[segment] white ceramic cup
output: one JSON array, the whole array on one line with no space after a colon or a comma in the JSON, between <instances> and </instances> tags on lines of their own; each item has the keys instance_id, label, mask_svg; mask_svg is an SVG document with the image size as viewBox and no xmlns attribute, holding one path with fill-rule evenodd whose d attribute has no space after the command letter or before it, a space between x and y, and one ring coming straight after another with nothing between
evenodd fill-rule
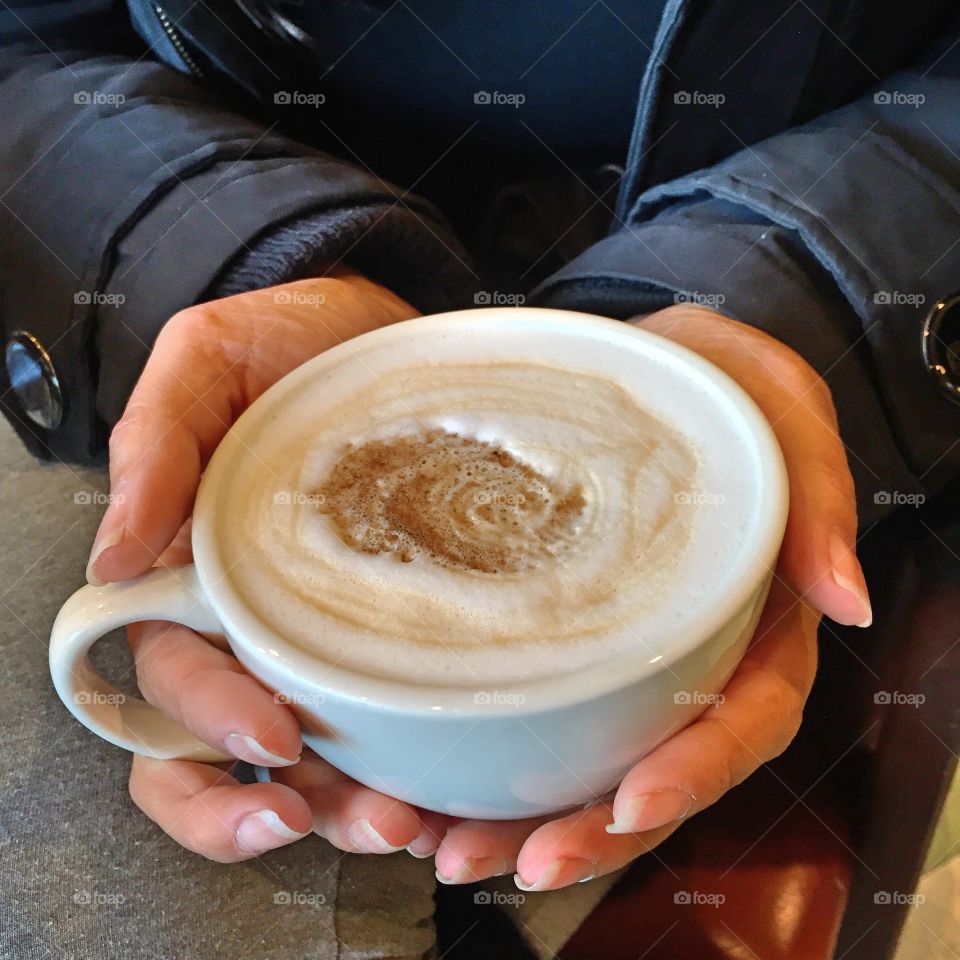
<instances>
[{"instance_id":1,"label":"white ceramic cup","mask_svg":"<svg viewBox=\"0 0 960 960\"><path fill-rule=\"evenodd\" d=\"M305 744L356 780L415 805L457 816L502 819L533 816L591 802L611 790L644 754L697 717L724 686L743 655L765 602L785 525L788 492L782 456L770 426L747 394L720 370L674 342L619 322L559 310L493 308L422 318L383 328L341 345L302 365L266 392L233 426L205 470L192 519L192 565L156 570L129 582L83 587L65 603L52 629L50 671L63 704L89 729L118 746L151 757L210 761L232 759L201 741L144 701L120 693L91 667L88 653L98 638L127 623L150 619L175 621L227 644L248 672L281 697L299 717ZM323 374L360 346L390 349L408 337L449 337L482 323L484 335L508 343L519 328L529 337L582 336L595 354L598 342L620 364L652 365L687 391L683 403L702 403L702 416L732 418L749 451L739 469L756 471L756 520L746 543L731 543L728 556L734 575L731 588L703 611L691 628L669 639L665 654L654 661L639 648L576 671L487 692L378 678L327 663L274 632L252 614L226 577L214 543L219 486L238 447L254 452L268 413L293 389Z\"/></svg>"}]
</instances>

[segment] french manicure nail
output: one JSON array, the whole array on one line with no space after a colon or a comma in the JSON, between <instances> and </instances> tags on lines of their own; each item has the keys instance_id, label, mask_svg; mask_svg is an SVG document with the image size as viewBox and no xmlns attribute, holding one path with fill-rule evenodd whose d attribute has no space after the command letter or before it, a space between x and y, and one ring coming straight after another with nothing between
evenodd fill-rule
<instances>
[{"instance_id":1,"label":"french manicure nail","mask_svg":"<svg viewBox=\"0 0 960 960\"><path fill-rule=\"evenodd\" d=\"M273 810L265 809L249 815L242 821L236 832L235 839L237 848L246 853L259 854L302 838L308 833L291 830Z\"/></svg>"},{"instance_id":2,"label":"french manicure nail","mask_svg":"<svg viewBox=\"0 0 960 960\"><path fill-rule=\"evenodd\" d=\"M615 814L614 822L605 827L606 832L612 834L636 833L657 828L683 818L689 813L696 799L693 795L682 791L672 789L652 792L634 797L618 805L620 809Z\"/></svg>"},{"instance_id":3,"label":"french manicure nail","mask_svg":"<svg viewBox=\"0 0 960 960\"><path fill-rule=\"evenodd\" d=\"M439 847L439 839L430 831L425 828L411 843L407 845L406 850L409 854L418 859L425 859L434 855L437 851Z\"/></svg>"},{"instance_id":4,"label":"french manicure nail","mask_svg":"<svg viewBox=\"0 0 960 960\"><path fill-rule=\"evenodd\" d=\"M474 859L470 858L466 858L452 875L446 875L441 873L439 869L435 872L437 880L446 885L455 885L471 881L475 878L473 872Z\"/></svg>"},{"instance_id":5,"label":"french manicure nail","mask_svg":"<svg viewBox=\"0 0 960 960\"><path fill-rule=\"evenodd\" d=\"M231 733L224 740L224 745L227 751L239 759L255 765L273 767L295 765L300 759L299 755L292 759L275 754L265 748L253 737L237 733Z\"/></svg>"},{"instance_id":6,"label":"french manicure nail","mask_svg":"<svg viewBox=\"0 0 960 960\"><path fill-rule=\"evenodd\" d=\"M488 857L465 859L455 873L451 876L447 876L436 870L436 877L442 884L453 885L467 883L492 877L505 875L512 868L504 858Z\"/></svg>"},{"instance_id":7,"label":"french manicure nail","mask_svg":"<svg viewBox=\"0 0 960 960\"><path fill-rule=\"evenodd\" d=\"M413 843L405 848L408 853L415 858L420 859L426 859L432 856L436 853L437 847L431 850L418 850L412 849Z\"/></svg>"},{"instance_id":8,"label":"french manicure nail","mask_svg":"<svg viewBox=\"0 0 960 960\"><path fill-rule=\"evenodd\" d=\"M393 853L403 849L404 845L398 846L391 845L372 825L369 819L358 819L350 826L348 833L350 840L358 847L369 852L384 853Z\"/></svg>"},{"instance_id":9,"label":"french manicure nail","mask_svg":"<svg viewBox=\"0 0 960 960\"><path fill-rule=\"evenodd\" d=\"M94 544L86 569L86 579L89 584L100 587L105 585L105 581L98 577L94 571L94 567L97 560L106 550L120 543L124 536L124 527L120 526L103 537Z\"/></svg>"},{"instance_id":10,"label":"french manicure nail","mask_svg":"<svg viewBox=\"0 0 960 960\"><path fill-rule=\"evenodd\" d=\"M872 610L866 585L860 565L854 552L843 537L838 531L834 531L831 535L829 552L834 582L857 601L860 611L856 626L867 627L872 623Z\"/></svg>"},{"instance_id":11,"label":"french manicure nail","mask_svg":"<svg viewBox=\"0 0 960 960\"><path fill-rule=\"evenodd\" d=\"M521 890L527 892L535 892L562 887L577 882L581 882L594 878L598 866L593 862L577 858L564 858L552 861L542 873L538 879L531 883L526 883L519 873L515 874L514 879L516 886Z\"/></svg>"}]
</instances>

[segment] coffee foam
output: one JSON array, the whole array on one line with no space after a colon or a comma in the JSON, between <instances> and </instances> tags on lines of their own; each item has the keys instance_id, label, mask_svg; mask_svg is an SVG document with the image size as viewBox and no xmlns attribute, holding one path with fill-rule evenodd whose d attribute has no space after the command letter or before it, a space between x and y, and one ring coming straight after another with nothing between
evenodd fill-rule
<instances>
[{"instance_id":1,"label":"coffee foam","mask_svg":"<svg viewBox=\"0 0 960 960\"><path fill-rule=\"evenodd\" d=\"M731 431L709 424L696 436L656 414L618 379L568 365L510 360L400 363L398 358L369 355L303 385L270 414L254 455L241 457L218 502L218 536L229 578L248 606L277 632L331 663L381 677L476 687L568 672L634 647L660 657L664 640L699 609L722 578L714 571L744 532L750 483L716 476L717 464L736 456ZM703 495L705 457L715 483L735 493L739 506L718 526Z\"/></svg>"},{"instance_id":2,"label":"coffee foam","mask_svg":"<svg viewBox=\"0 0 960 960\"><path fill-rule=\"evenodd\" d=\"M586 504L581 488L559 489L546 477L511 454L493 444L434 429L428 432L350 445L315 494L321 511L332 516L345 543L366 553L392 552L408 563L421 556L454 570L499 574L539 569L557 560L577 536Z\"/></svg>"}]
</instances>

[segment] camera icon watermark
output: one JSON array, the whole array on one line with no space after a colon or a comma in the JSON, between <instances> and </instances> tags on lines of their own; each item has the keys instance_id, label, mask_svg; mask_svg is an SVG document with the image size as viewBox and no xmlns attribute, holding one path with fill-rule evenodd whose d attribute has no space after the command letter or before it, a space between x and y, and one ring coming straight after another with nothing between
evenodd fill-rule
<instances>
[{"instance_id":1,"label":"camera icon watermark","mask_svg":"<svg viewBox=\"0 0 960 960\"><path fill-rule=\"evenodd\" d=\"M308 492L293 490L279 490L274 493L273 498L274 505L287 506L310 506L317 507L322 506L326 503L326 498L324 494L317 492Z\"/></svg>"},{"instance_id":2,"label":"camera icon watermark","mask_svg":"<svg viewBox=\"0 0 960 960\"><path fill-rule=\"evenodd\" d=\"M724 94L716 92L712 93L697 91L676 91L673 98L674 104L681 105L691 105L710 106L714 108L718 108L726 102L726 98Z\"/></svg>"},{"instance_id":3,"label":"camera icon watermark","mask_svg":"<svg viewBox=\"0 0 960 960\"><path fill-rule=\"evenodd\" d=\"M873 301L876 305L904 305L917 307L925 304L926 300L926 296L922 293L898 291L888 291L882 290L874 292Z\"/></svg>"},{"instance_id":4,"label":"camera icon watermark","mask_svg":"<svg viewBox=\"0 0 960 960\"><path fill-rule=\"evenodd\" d=\"M898 891L876 891L874 895L873 901L875 905L903 905L916 906L924 904L926 899L924 894L910 893L905 893Z\"/></svg>"},{"instance_id":5,"label":"camera icon watermark","mask_svg":"<svg viewBox=\"0 0 960 960\"><path fill-rule=\"evenodd\" d=\"M717 706L722 705L725 701L725 696L721 693L706 693L699 691L676 691L673 696L673 702L678 705L688 705Z\"/></svg>"},{"instance_id":6,"label":"camera icon watermark","mask_svg":"<svg viewBox=\"0 0 960 960\"><path fill-rule=\"evenodd\" d=\"M127 898L125 894L117 892L107 892L82 890L74 893L72 901L76 904L86 906L118 906L122 905L126 902Z\"/></svg>"},{"instance_id":7,"label":"camera icon watermark","mask_svg":"<svg viewBox=\"0 0 960 960\"><path fill-rule=\"evenodd\" d=\"M473 700L475 704L483 706L491 706L502 705L518 707L526 702L526 698L523 694L510 691L500 691L496 690L490 691L483 690L475 692Z\"/></svg>"},{"instance_id":8,"label":"camera icon watermark","mask_svg":"<svg viewBox=\"0 0 960 960\"><path fill-rule=\"evenodd\" d=\"M906 506L921 507L926 501L926 496L921 493L909 493L893 490L881 490L874 493L874 501L875 505L886 506Z\"/></svg>"},{"instance_id":9,"label":"camera icon watermark","mask_svg":"<svg viewBox=\"0 0 960 960\"><path fill-rule=\"evenodd\" d=\"M518 907L525 903L526 899L525 895L521 893L504 893L497 891L478 891L474 893L473 902L478 905L490 905Z\"/></svg>"},{"instance_id":10,"label":"camera icon watermark","mask_svg":"<svg viewBox=\"0 0 960 960\"><path fill-rule=\"evenodd\" d=\"M478 505L485 505L505 507L523 506L526 502L526 496L521 493L504 493L501 491L488 492L484 491L479 491L474 494L474 503Z\"/></svg>"},{"instance_id":11,"label":"camera icon watermark","mask_svg":"<svg viewBox=\"0 0 960 960\"><path fill-rule=\"evenodd\" d=\"M272 901L275 905L286 906L301 906L316 907L326 905L326 899L325 895L311 892L279 890L273 893L272 897Z\"/></svg>"},{"instance_id":12,"label":"camera icon watermark","mask_svg":"<svg viewBox=\"0 0 960 960\"><path fill-rule=\"evenodd\" d=\"M277 692L274 696L274 702L281 705L292 706L315 707L322 705L327 701L323 694L298 692L290 693Z\"/></svg>"},{"instance_id":13,"label":"camera icon watermark","mask_svg":"<svg viewBox=\"0 0 960 960\"><path fill-rule=\"evenodd\" d=\"M724 304L726 300L725 294L719 293L704 293L697 291L684 291L675 293L673 299L675 304L691 304L704 306L715 308Z\"/></svg>"},{"instance_id":14,"label":"camera icon watermark","mask_svg":"<svg viewBox=\"0 0 960 960\"><path fill-rule=\"evenodd\" d=\"M508 293L497 291L477 291L474 295L474 304L477 306L522 306L526 301L526 296L518 293Z\"/></svg>"},{"instance_id":15,"label":"camera icon watermark","mask_svg":"<svg viewBox=\"0 0 960 960\"><path fill-rule=\"evenodd\" d=\"M128 697L118 691L110 693L105 693L101 691L79 691L73 695L73 702L78 705L103 706L119 706L125 703Z\"/></svg>"},{"instance_id":16,"label":"camera icon watermark","mask_svg":"<svg viewBox=\"0 0 960 960\"><path fill-rule=\"evenodd\" d=\"M925 694L919 693L906 693L899 691L877 691L874 695L874 703L878 705L903 705L917 707L922 706L926 700Z\"/></svg>"},{"instance_id":17,"label":"camera icon watermark","mask_svg":"<svg viewBox=\"0 0 960 960\"><path fill-rule=\"evenodd\" d=\"M715 506L722 505L726 499L725 495L700 491L679 491L674 494L674 503L678 505L689 506Z\"/></svg>"},{"instance_id":18,"label":"camera icon watermark","mask_svg":"<svg viewBox=\"0 0 960 960\"><path fill-rule=\"evenodd\" d=\"M315 307L324 306L326 298L324 294L302 291L280 289L275 292L273 298L276 305L294 305Z\"/></svg>"},{"instance_id":19,"label":"camera icon watermark","mask_svg":"<svg viewBox=\"0 0 960 960\"><path fill-rule=\"evenodd\" d=\"M473 96L474 103L478 105L503 105L518 108L526 102L526 96L521 93L511 93L496 91L476 91Z\"/></svg>"},{"instance_id":20,"label":"camera icon watermark","mask_svg":"<svg viewBox=\"0 0 960 960\"><path fill-rule=\"evenodd\" d=\"M77 105L101 105L117 107L121 106L126 100L125 94L119 93L107 93L100 91L78 91L74 93L73 102Z\"/></svg>"},{"instance_id":21,"label":"camera icon watermark","mask_svg":"<svg viewBox=\"0 0 960 960\"><path fill-rule=\"evenodd\" d=\"M273 98L274 104L280 106L304 106L316 108L326 103L326 98L325 94L317 92L295 91L276 91Z\"/></svg>"},{"instance_id":22,"label":"camera icon watermark","mask_svg":"<svg viewBox=\"0 0 960 960\"><path fill-rule=\"evenodd\" d=\"M915 109L921 107L925 102L926 98L924 94L920 93L911 93L900 91L876 91L873 98L875 104L880 105L901 105L913 107Z\"/></svg>"},{"instance_id":23,"label":"camera icon watermark","mask_svg":"<svg viewBox=\"0 0 960 960\"><path fill-rule=\"evenodd\" d=\"M85 291L81 290L74 293L73 299L75 304L82 305L110 306L115 307L120 306L126 302L126 295L117 293L104 293L100 291Z\"/></svg>"},{"instance_id":24,"label":"camera icon watermark","mask_svg":"<svg viewBox=\"0 0 960 960\"><path fill-rule=\"evenodd\" d=\"M720 893L708 893L700 891L677 891L674 895L673 900L674 904L681 905L702 905L711 906L716 908L722 905L726 902L726 898L724 894Z\"/></svg>"},{"instance_id":25,"label":"camera icon watermark","mask_svg":"<svg viewBox=\"0 0 960 960\"><path fill-rule=\"evenodd\" d=\"M75 505L84 505L100 506L104 507L114 503L121 504L125 502L125 495L121 493L109 493L97 490L80 490L73 493L73 501Z\"/></svg>"}]
</instances>

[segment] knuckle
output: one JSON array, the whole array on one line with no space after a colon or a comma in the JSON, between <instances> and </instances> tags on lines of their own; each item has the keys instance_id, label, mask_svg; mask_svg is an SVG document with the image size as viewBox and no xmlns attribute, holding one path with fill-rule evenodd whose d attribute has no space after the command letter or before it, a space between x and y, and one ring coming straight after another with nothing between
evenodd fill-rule
<instances>
[{"instance_id":1,"label":"knuckle","mask_svg":"<svg viewBox=\"0 0 960 960\"><path fill-rule=\"evenodd\" d=\"M209 683L210 671L192 663L189 636L181 625L165 621L151 621L128 628L128 639L133 655L138 687L145 700L181 722L189 715L191 704L200 702L205 683Z\"/></svg>"},{"instance_id":2,"label":"knuckle","mask_svg":"<svg viewBox=\"0 0 960 960\"><path fill-rule=\"evenodd\" d=\"M194 853L209 857L212 851L213 845L207 831L196 818L192 817L188 814L180 819L177 825L177 834L174 838L181 846ZM198 805L201 801L201 794L198 798Z\"/></svg>"},{"instance_id":3,"label":"knuckle","mask_svg":"<svg viewBox=\"0 0 960 960\"><path fill-rule=\"evenodd\" d=\"M821 461L816 472L816 485L821 491L825 491L827 498L834 502L848 503L853 504L855 500L855 495L853 479L842 451L837 450L837 457Z\"/></svg>"},{"instance_id":4,"label":"knuckle","mask_svg":"<svg viewBox=\"0 0 960 960\"><path fill-rule=\"evenodd\" d=\"M698 721L711 728L716 742L716 751L713 755L725 757L723 762L717 763L711 786L704 798L712 802L722 796L745 779L759 763L746 763L744 758L747 753L741 740L734 734L729 725L720 715L710 714Z\"/></svg>"},{"instance_id":5,"label":"knuckle","mask_svg":"<svg viewBox=\"0 0 960 960\"><path fill-rule=\"evenodd\" d=\"M174 313L162 327L158 336L158 341L161 337L165 340L178 339L188 336L195 337L198 327L207 326L215 315L215 311L211 310L207 304L196 304L184 308Z\"/></svg>"},{"instance_id":6,"label":"knuckle","mask_svg":"<svg viewBox=\"0 0 960 960\"><path fill-rule=\"evenodd\" d=\"M813 403L820 409L829 413L831 421L835 422L835 409L832 392L826 380L810 368L810 371L813 377L809 387L809 396Z\"/></svg>"},{"instance_id":7,"label":"knuckle","mask_svg":"<svg viewBox=\"0 0 960 960\"><path fill-rule=\"evenodd\" d=\"M160 772L159 761L152 760L135 754L132 759L128 781L128 793L135 804L140 810L153 818L150 809L151 805L149 801L151 792L157 792L160 788L158 777Z\"/></svg>"},{"instance_id":8,"label":"knuckle","mask_svg":"<svg viewBox=\"0 0 960 960\"><path fill-rule=\"evenodd\" d=\"M764 717L768 719L769 723L767 740L760 761L765 762L781 754L797 734L802 722L807 692L789 681L778 672L765 667L756 667L755 670L762 675L765 681L758 698L758 705Z\"/></svg>"},{"instance_id":9,"label":"knuckle","mask_svg":"<svg viewBox=\"0 0 960 960\"><path fill-rule=\"evenodd\" d=\"M755 733L751 731L738 732L722 715L707 715L699 721L712 727L716 741L716 755L724 758L717 764L712 787L713 799L718 798L741 783L758 768L781 754L795 737L802 723L805 695L777 673L763 668L755 668L769 678L754 698L754 707L763 720L762 730Z\"/></svg>"},{"instance_id":10,"label":"knuckle","mask_svg":"<svg viewBox=\"0 0 960 960\"><path fill-rule=\"evenodd\" d=\"M812 366L797 352L784 344L777 342L776 347L771 350L768 360L768 369L792 397L818 398L830 396L826 383Z\"/></svg>"},{"instance_id":11,"label":"knuckle","mask_svg":"<svg viewBox=\"0 0 960 960\"><path fill-rule=\"evenodd\" d=\"M135 402L131 402L127 406L120 420L116 423L111 432L108 441L108 448L110 457L113 461L122 454L124 450L129 449L135 437L140 431L140 423L142 408Z\"/></svg>"}]
</instances>

